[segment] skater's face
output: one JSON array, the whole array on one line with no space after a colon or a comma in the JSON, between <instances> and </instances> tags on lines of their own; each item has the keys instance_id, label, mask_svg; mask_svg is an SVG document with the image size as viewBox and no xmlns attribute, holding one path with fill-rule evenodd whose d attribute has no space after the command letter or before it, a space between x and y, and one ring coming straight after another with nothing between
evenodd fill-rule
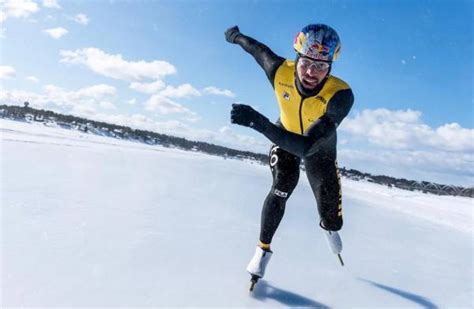
<instances>
[{"instance_id":1,"label":"skater's face","mask_svg":"<svg viewBox=\"0 0 474 309\"><path fill-rule=\"evenodd\" d=\"M325 78L328 73L330 66L330 64L326 62L313 60L302 56L299 56L297 63L297 74L304 88L309 90L313 89Z\"/></svg>"}]
</instances>

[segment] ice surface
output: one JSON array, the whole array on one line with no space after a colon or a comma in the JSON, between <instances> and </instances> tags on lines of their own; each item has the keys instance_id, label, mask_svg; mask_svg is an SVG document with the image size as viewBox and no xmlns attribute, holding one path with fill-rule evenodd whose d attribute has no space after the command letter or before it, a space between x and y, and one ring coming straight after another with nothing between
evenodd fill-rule
<instances>
[{"instance_id":1,"label":"ice surface","mask_svg":"<svg viewBox=\"0 0 474 309\"><path fill-rule=\"evenodd\" d=\"M472 308L473 284L472 199L429 195L343 179L344 227L340 233L344 243L343 257L346 265L343 269L335 256L331 253L319 228L315 202L304 174L287 207L286 214L272 244L273 256L264 280L259 282L252 295L248 291L250 277L244 270L255 249L259 228L261 205L271 185L270 169L259 164L97 136L42 125L0 120L1 146L1 278L2 306L211 306L270 307L307 306L327 308L380 307L442 308L451 307Z\"/></svg>"}]
</instances>

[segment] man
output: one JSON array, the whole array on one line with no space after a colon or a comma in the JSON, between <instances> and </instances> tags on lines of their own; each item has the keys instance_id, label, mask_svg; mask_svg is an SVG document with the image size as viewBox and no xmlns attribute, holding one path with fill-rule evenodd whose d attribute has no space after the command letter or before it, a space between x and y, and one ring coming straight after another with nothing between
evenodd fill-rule
<instances>
[{"instance_id":1,"label":"man","mask_svg":"<svg viewBox=\"0 0 474 309\"><path fill-rule=\"evenodd\" d=\"M231 43L240 45L243 49L252 55L265 72L274 90L280 109L280 117L276 124L271 123L267 118L249 106L240 104L233 104L231 115L232 123L249 127L263 134L275 144L271 147L269 163L273 177L273 185L264 202L262 213L259 243L254 256L246 269L252 276L251 291L258 279L263 277L272 253L270 246L273 237L284 214L286 202L296 186L299 178L301 160L303 159L307 176L317 202L321 228L324 230L332 250L339 256L343 246L337 232L343 225L342 214L340 181L336 159L336 148L337 140L336 129L349 112L353 104L354 98L350 87L342 80L330 75L332 64L338 57L341 46L339 37L335 30L325 24L312 24L305 27L296 35L293 46L296 52L296 60L285 59L273 53L268 47L252 38L242 34L237 26L228 29L225 33L226 40Z\"/></svg>"}]
</instances>

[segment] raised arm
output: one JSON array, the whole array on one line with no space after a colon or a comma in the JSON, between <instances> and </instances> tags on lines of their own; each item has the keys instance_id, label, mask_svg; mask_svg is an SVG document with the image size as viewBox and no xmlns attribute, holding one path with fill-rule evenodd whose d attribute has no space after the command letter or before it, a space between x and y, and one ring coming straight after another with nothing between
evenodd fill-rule
<instances>
[{"instance_id":1,"label":"raised arm","mask_svg":"<svg viewBox=\"0 0 474 309\"><path fill-rule=\"evenodd\" d=\"M265 72L266 75L272 85L274 80L275 74L278 68L285 60L285 59L275 54L270 48L254 39L241 33L238 28L239 27L235 26L228 29L225 33L226 40L231 43L240 45L243 49L252 55Z\"/></svg>"}]
</instances>

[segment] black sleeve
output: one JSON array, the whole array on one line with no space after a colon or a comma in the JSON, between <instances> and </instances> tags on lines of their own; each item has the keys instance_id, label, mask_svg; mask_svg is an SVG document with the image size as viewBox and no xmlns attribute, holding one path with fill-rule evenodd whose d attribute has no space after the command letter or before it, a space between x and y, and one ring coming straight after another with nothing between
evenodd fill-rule
<instances>
[{"instance_id":1,"label":"black sleeve","mask_svg":"<svg viewBox=\"0 0 474 309\"><path fill-rule=\"evenodd\" d=\"M285 60L285 59L275 54L270 48L254 39L250 37L244 35L240 33L235 39L235 43L239 44L243 49L252 55L265 72L267 77L272 85L273 86L274 79L276 72L278 68Z\"/></svg>"},{"instance_id":2,"label":"black sleeve","mask_svg":"<svg viewBox=\"0 0 474 309\"><path fill-rule=\"evenodd\" d=\"M328 118L323 116L312 124L312 125L304 135L300 135L286 130L270 122L261 133L274 143L283 149L301 158L307 157L317 152L320 148L325 146L325 142L331 138L336 133L336 127Z\"/></svg>"},{"instance_id":3,"label":"black sleeve","mask_svg":"<svg viewBox=\"0 0 474 309\"><path fill-rule=\"evenodd\" d=\"M348 114L350 111L354 101L354 97L351 89L344 89L346 90L341 90L336 93L331 99L328 103L327 109L326 110L326 114L329 118L337 127Z\"/></svg>"},{"instance_id":4,"label":"black sleeve","mask_svg":"<svg viewBox=\"0 0 474 309\"><path fill-rule=\"evenodd\" d=\"M338 91L328 103L326 114L321 117L310 126L303 135L296 134L288 131L270 122L261 133L263 134L274 143L283 149L299 157L303 158L313 154L323 147L325 147L327 142L336 134L336 128L348 114L353 104L354 99L351 89Z\"/></svg>"}]
</instances>

